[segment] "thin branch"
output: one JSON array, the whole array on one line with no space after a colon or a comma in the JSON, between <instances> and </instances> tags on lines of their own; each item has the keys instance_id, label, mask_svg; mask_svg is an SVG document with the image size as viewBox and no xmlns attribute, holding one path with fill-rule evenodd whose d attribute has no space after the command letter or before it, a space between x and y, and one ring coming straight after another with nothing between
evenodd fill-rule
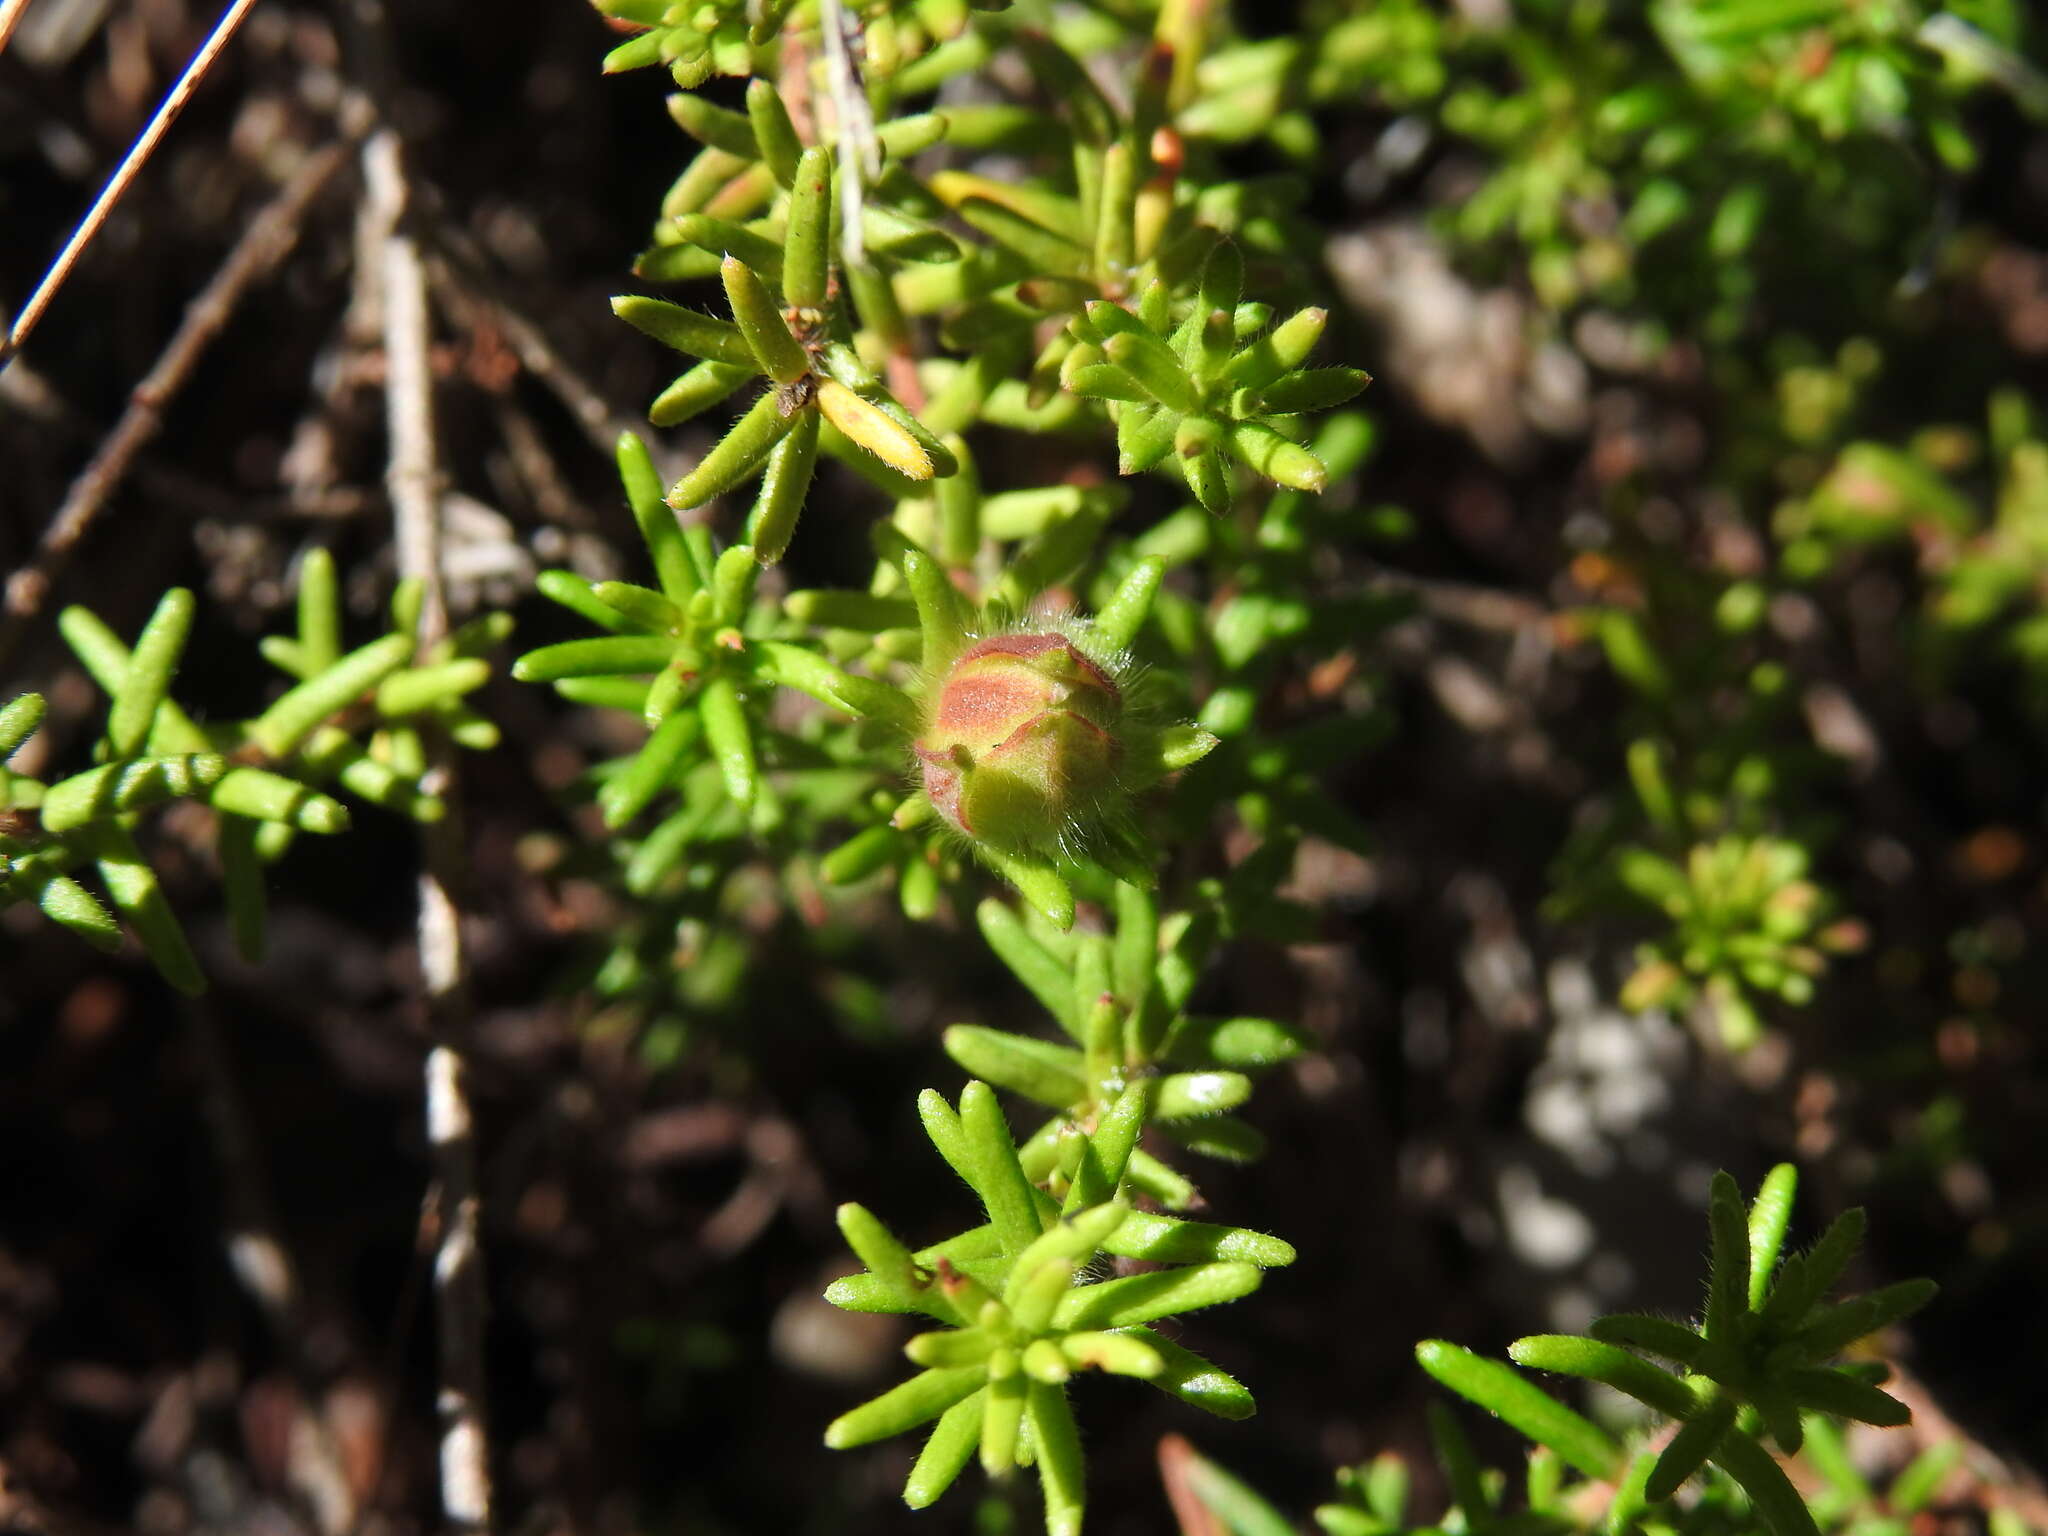
<instances>
[{"instance_id":1,"label":"thin branch","mask_svg":"<svg viewBox=\"0 0 2048 1536\"><path fill-rule=\"evenodd\" d=\"M0 607L0 666L6 660L93 523L130 470L139 451L159 433L167 405L185 385L250 288L277 268L295 245L307 213L320 194L351 159L352 141L347 138L314 154L257 215L208 284L189 305L181 323L143 380L135 386L121 418L75 481L42 536L32 557L9 577Z\"/></svg>"},{"instance_id":2,"label":"thin branch","mask_svg":"<svg viewBox=\"0 0 2048 1536\"><path fill-rule=\"evenodd\" d=\"M28 339L88 245L96 235L233 36L256 0L231 0L218 22L131 148L24 307L4 342L0 342L0 368L4 368Z\"/></svg>"},{"instance_id":3,"label":"thin branch","mask_svg":"<svg viewBox=\"0 0 2048 1536\"><path fill-rule=\"evenodd\" d=\"M0 0L0 53L4 51L13 34L25 14L29 0Z\"/></svg>"},{"instance_id":4,"label":"thin branch","mask_svg":"<svg viewBox=\"0 0 2048 1536\"><path fill-rule=\"evenodd\" d=\"M484 1312L473 1118L466 1089L467 994L456 888L463 853L452 747L442 734L428 731L426 788L442 797L449 809L442 821L422 829L423 866L419 881L418 946L431 1040L425 1071L425 1113L437 1194L439 1239L434 1268L438 1342L441 1494L445 1520L458 1532L488 1532L492 1522L492 1487L485 1410ZM372 136L364 151L368 219L376 240L386 365L389 492L399 573L425 586L418 637L423 648L443 637L449 624L441 568L441 485L436 463L425 265L404 220L407 196L400 142L386 127Z\"/></svg>"},{"instance_id":5,"label":"thin branch","mask_svg":"<svg viewBox=\"0 0 2048 1536\"><path fill-rule=\"evenodd\" d=\"M865 266L863 215L865 183L880 173L879 145L872 112L848 43L854 24L839 0L821 0L820 17L830 98L833 104L839 145L840 179L836 189L841 211L842 258L848 268Z\"/></svg>"}]
</instances>

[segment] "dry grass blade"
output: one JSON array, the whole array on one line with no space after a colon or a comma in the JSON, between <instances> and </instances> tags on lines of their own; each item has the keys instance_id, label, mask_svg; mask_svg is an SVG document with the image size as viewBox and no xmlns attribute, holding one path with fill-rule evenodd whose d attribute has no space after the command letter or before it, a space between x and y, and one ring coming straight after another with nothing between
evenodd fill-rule
<instances>
[{"instance_id":1,"label":"dry grass blade","mask_svg":"<svg viewBox=\"0 0 2048 1536\"><path fill-rule=\"evenodd\" d=\"M4 368L29 338L82 255L190 99L257 0L230 0L230 4L108 182L26 304L0 348L0 368ZM25 0L0 17L0 47L25 8Z\"/></svg>"}]
</instances>

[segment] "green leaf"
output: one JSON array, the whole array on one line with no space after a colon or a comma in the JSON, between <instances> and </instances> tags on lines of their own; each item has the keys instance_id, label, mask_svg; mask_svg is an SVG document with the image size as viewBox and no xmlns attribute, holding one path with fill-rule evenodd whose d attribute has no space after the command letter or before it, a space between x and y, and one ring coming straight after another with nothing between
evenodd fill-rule
<instances>
[{"instance_id":1,"label":"green leaf","mask_svg":"<svg viewBox=\"0 0 2048 1536\"><path fill-rule=\"evenodd\" d=\"M815 147L804 150L795 169L788 209L784 252L783 289L787 303L801 309L821 309L826 302L829 289L831 198L831 172L828 151Z\"/></svg>"},{"instance_id":2,"label":"green leaf","mask_svg":"<svg viewBox=\"0 0 2048 1536\"><path fill-rule=\"evenodd\" d=\"M39 726L45 714L46 704L42 694L27 693L17 697L0 710L0 763L11 757Z\"/></svg>"},{"instance_id":3,"label":"green leaf","mask_svg":"<svg viewBox=\"0 0 2048 1536\"><path fill-rule=\"evenodd\" d=\"M229 770L206 796L209 804L222 813L247 817L258 821L288 825L296 829L322 835L336 835L347 830L351 822L346 808L339 802L281 774L251 767L236 767ZM420 798L414 793L410 803L416 809Z\"/></svg>"},{"instance_id":4,"label":"green leaf","mask_svg":"<svg viewBox=\"0 0 2048 1536\"><path fill-rule=\"evenodd\" d=\"M105 952L119 948L122 930L96 898L72 878L35 859L18 860L6 874L4 884L33 901L46 916Z\"/></svg>"},{"instance_id":5,"label":"green leaf","mask_svg":"<svg viewBox=\"0 0 2048 1536\"><path fill-rule=\"evenodd\" d=\"M1637 1314L1612 1314L1595 1320L1589 1330L1595 1339L1641 1349L1690 1365L1698 1359L1706 1344L1698 1333L1679 1324L1653 1316Z\"/></svg>"},{"instance_id":6,"label":"green leaf","mask_svg":"<svg viewBox=\"0 0 2048 1536\"><path fill-rule=\"evenodd\" d=\"M159 706L167 695L191 627L195 606L194 595L186 588L173 588L165 593L134 645L120 687L115 691L108 724L108 750L117 758L133 757L142 751Z\"/></svg>"},{"instance_id":7,"label":"green leaf","mask_svg":"<svg viewBox=\"0 0 2048 1536\"><path fill-rule=\"evenodd\" d=\"M1610 1479L1618 1473L1624 1456L1621 1447L1603 1431L1504 1364L1440 1340L1417 1344L1416 1359L1440 1383L1502 1419L1592 1478Z\"/></svg>"},{"instance_id":8,"label":"green leaf","mask_svg":"<svg viewBox=\"0 0 2048 1536\"><path fill-rule=\"evenodd\" d=\"M309 677L335 664L341 655L341 603L339 582L333 557L328 549L317 545L309 549L300 562L297 577L296 604L298 651Z\"/></svg>"},{"instance_id":9,"label":"green leaf","mask_svg":"<svg viewBox=\"0 0 2048 1536\"><path fill-rule=\"evenodd\" d=\"M1130 646L1151 610L1166 568L1165 560L1153 557L1139 560L1120 583L1110 601L1098 612L1093 625L1094 636L1107 648L1120 652Z\"/></svg>"},{"instance_id":10,"label":"green leaf","mask_svg":"<svg viewBox=\"0 0 2048 1536\"><path fill-rule=\"evenodd\" d=\"M726 255L719 270L738 326L762 371L779 384L791 384L810 372L810 358L791 332L776 301L758 275L736 256Z\"/></svg>"},{"instance_id":11,"label":"green leaf","mask_svg":"<svg viewBox=\"0 0 2048 1536\"><path fill-rule=\"evenodd\" d=\"M1038 1470L1043 1493L1048 1536L1080 1536L1085 1498L1085 1471L1077 1427L1063 1387L1033 1380L1027 1385L1026 1414L1036 1448Z\"/></svg>"},{"instance_id":12,"label":"green leaf","mask_svg":"<svg viewBox=\"0 0 2048 1536\"><path fill-rule=\"evenodd\" d=\"M1189 1487L1210 1513L1218 1519L1228 1536L1294 1536L1294 1525L1246 1483L1200 1455L1191 1455L1185 1461L1185 1475Z\"/></svg>"},{"instance_id":13,"label":"green leaf","mask_svg":"<svg viewBox=\"0 0 2048 1536\"><path fill-rule=\"evenodd\" d=\"M1667 1416L1683 1420L1691 1415L1695 1407L1694 1393L1684 1380L1612 1345L1572 1335L1537 1335L1516 1340L1509 1348L1510 1359L1525 1367L1599 1381L1635 1398Z\"/></svg>"},{"instance_id":14,"label":"green leaf","mask_svg":"<svg viewBox=\"0 0 2048 1536\"><path fill-rule=\"evenodd\" d=\"M511 675L517 680L531 682L551 682L562 679L620 674L642 674L663 671L674 655L677 642L666 636L619 635L603 638L563 642L526 653L514 662Z\"/></svg>"},{"instance_id":15,"label":"green leaf","mask_svg":"<svg viewBox=\"0 0 2048 1536\"><path fill-rule=\"evenodd\" d=\"M607 828L617 829L631 822L665 789L680 788L680 768L702 735L702 717L694 711L676 710L665 717L633 759L626 771L607 781L598 792L597 802Z\"/></svg>"},{"instance_id":16,"label":"green leaf","mask_svg":"<svg viewBox=\"0 0 2048 1536\"><path fill-rule=\"evenodd\" d=\"M460 658L422 667L403 668L386 677L378 686L374 697L377 710L383 717L396 719L437 709L484 685L490 677L490 663L476 658Z\"/></svg>"},{"instance_id":17,"label":"green leaf","mask_svg":"<svg viewBox=\"0 0 2048 1536\"><path fill-rule=\"evenodd\" d=\"M976 906L976 921L984 940L1009 969L1074 1039L1080 1040L1080 1027L1073 1010L1073 989L1071 970L1035 939L1010 906L989 897Z\"/></svg>"},{"instance_id":18,"label":"green leaf","mask_svg":"<svg viewBox=\"0 0 2048 1536\"><path fill-rule=\"evenodd\" d=\"M1218 1262L1244 1262L1263 1268L1283 1267L1295 1261L1295 1247L1281 1239L1245 1228L1194 1221L1148 1212L1135 1212L1101 1245L1106 1253L1158 1263L1195 1264Z\"/></svg>"},{"instance_id":19,"label":"green leaf","mask_svg":"<svg viewBox=\"0 0 2048 1536\"><path fill-rule=\"evenodd\" d=\"M1149 1379L1150 1384L1182 1401L1224 1419L1239 1420L1249 1417L1256 1411L1252 1395L1237 1380L1205 1358L1142 1326L1130 1329L1130 1336L1149 1345L1161 1357L1162 1371Z\"/></svg>"},{"instance_id":20,"label":"green leaf","mask_svg":"<svg viewBox=\"0 0 2048 1536\"><path fill-rule=\"evenodd\" d=\"M1693 1418L1684 1423L1662 1452L1645 1486L1645 1495L1651 1502L1660 1502L1671 1497L1682 1483L1716 1452L1723 1440L1748 1440L1738 1431L1732 1431L1737 1412L1737 1404L1729 1398L1717 1398L1701 1406Z\"/></svg>"},{"instance_id":21,"label":"green leaf","mask_svg":"<svg viewBox=\"0 0 2048 1536\"><path fill-rule=\"evenodd\" d=\"M752 728L735 681L721 672L704 681L699 702L705 740L712 758L721 771L730 798L743 806L752 806L756 795L758 776Z\"/></svg>"},{"instance_id":22,"label":"green leaf","mask_svg":"<svg viewBox=\"0 0 2048 1536\"><path fill-rule=\"evenodd\" d=\"M1747 1294L1749 1310L1761 1311L1788 1227L1797 1186L1797 1170L1793 1165L1781 1163L1773 1167L1761 1185L1749 1213L1750 1269Z\"/></svg>"},{"instance_id":23,"label":"green leaf","mask_svg":"<svg viewBox=\"0 0 2048 1536\"><path fill-rule=\"evenodd\" d=\"M928 1507L951 1485L973 1456L981 1437L986 1392L978 1390L944 1411L914 1465L903 1490L904 1501L912 1510Z\"/></svg>"},{"instance_id":24,"label":"green leaf","mask_svg":"<svg viewBox=\"0 0 2048 1536\"><path fill-rule=\"evenodd\" d=\"M749 116L717 106L698 94L684 92L669 96L666 103L671 117L682 130L703 143L744 159L761 158L761 150Z\"/></svg>"},{"instance_id":25,"label":"green leaf","mask_svg":"<svg viewBox=\"0 0 2048 1536\"><path fill-rule=\"evenodd\" d=\"M670 302L646 296L626 295L612 298L613 313L643 333L679 352L753 371L758 369L756 357L738 326L696 312Z\"/></svg>"},{"instance_id":26,"label":"green leaf","mask_svg":"<svg viewBox=\"0 0 2048 1536\"><path fill-rule=\"evenodd\" d=\"M1723 1170L1715 1174L1710 1188L1709 1213L1712 1242L1709 1283L1704 1334L1710 1342L1733 1341L1738 1319L1747 1310L1750 1281L1748 1225L1739 1189L1732 1176Z\"/></svg>"},{"instance_id":27,"label":"green leaf","mask_svg":"<svg viewBox=\"0 0 2048 1536\"><path fill-rule=\"evenodd\" d=\"M39 817L46 832L62 832L124 812L139 810L176 797L196 795L218 782L228 769L227 759L216 754L194 754L108 763L50 785L44 793Z\"/></svg>"},{"instance_id":28,"label":"green leaf","mask_svg":"<svg viewBox=\"0 0 2048 1536\"><path fill-rule=\"evenodd\" d=\"M150 960L174 989L193 997L205 992L205 979L155 874L126 829L116 821L100 821L86 829L81 839L92 853L115 906L127 920Z\"/></svg>"},{"instance_id":29,"label":"green leaf","mask_svg":"<svg viewBox=\"0 0 2048 1536\"><path fill-rule=\"evenodd\" d=\"M666 497L667 505L679 511L704 505L751 477L777 443L794 427L794 414L785 414L779 392L771 390L760 396L693 468L671 487Z\"/></svg>"},{"instance_id":30,"label":"green leaf","mask_svg":"<svg viewBox=\"0 0 2048 1536\"><path fill-rule=\"evenodd\" d=\"M956 1025L946 1030L942 1040L947 1053L965 1072L1053 1108L1065 1109L1085 1101L1090 1096L1080 1051L982 1026Z\"/></svg>"},{"instance_id":31,"label":"green leaf","mask_svg":"<svg viewBox=\"0 0 2048 1536\"><path fill-rule=\"evenodd\" d=\"M249 738L272 759L286 756L317 727L358 700L412 658L415 642L411 632L389 634L348 654L325 671L290 689L248 726Z\"/></svg>"},{"instance_id":32,"label":"green leaf","mask_svg":"<svg viewBox=\"0 0 2048 1536\"><path fill-rule=\"evenodd\" d=\"M258 963L264 954L267 925L267 903L265 874L255 840L262 824L252 818L224 814L220 819L216 845L222 871L224 896L237 951L245 963Z\"/></svg>"},{"instance_id":33,"label":"green leaf","mask_svg":"<svg viewBox=\"0 0 2048 1536\"><path fill-rule=\"evenodd\" d=\"M1238 1299L1259 1287L1262 1272L1252 1264L1225 1262L1111 1279L1072 1290L1062 1299L1055 1315L1055 1326L1061 1330L1125 1327Z\"/></svg>"},{"instance_id":34,"label":"green leaf","mask_svg":"<svg viewBox=\"0 0 2048 1536\"><path fill-rule=\"evenodd\" d=\"M801 411L791 429L769 453L760 493L747 526L746 537L761 564L773 564L781 559L793 535L813 479L820 436L820 418L816 411Z\"/></svg>"},{"instance_id":35,"label":"green leaf","mask_svg":"<svg viewBox=\"0 0 2048 1536\"><path fill-rule=\"evenodd\" d=\"M970 1080L962 1090L959 1109L960 1147L967 1167L962 1171L983 1201L1006 1250L1021 1251L1040 1235L1041 1226L1032 1190L1019 1165L1010 1131L994 1093L985 1083Z\"/></svg>"},{"instance_id":36,"label":"green leaf","mask_svg":"<svg viewBox=\"0 0 2048 1536\"><path fill-rule=\"evenodd\" d=\"M1777 1462L1751 1436L1736 1432L1723 1435L1711 1458L1747 1492L1753 1505L1774 1536L1818 1536L1818 1529L1807 1506Z\"/></svg>"},{"instance_id":37,"label":"green leaf","mask_svg":"<svg viewBox=\"0 0 2048 1536\"><path fill-rule=\"evenodd\" d=\"M981 1387L988 1374L980 1367L927 1370L834 1420L825 1431L825 1444L831 1449L847 1449L893 1436L934 1418Z\"/></svg>"}]
</instances>

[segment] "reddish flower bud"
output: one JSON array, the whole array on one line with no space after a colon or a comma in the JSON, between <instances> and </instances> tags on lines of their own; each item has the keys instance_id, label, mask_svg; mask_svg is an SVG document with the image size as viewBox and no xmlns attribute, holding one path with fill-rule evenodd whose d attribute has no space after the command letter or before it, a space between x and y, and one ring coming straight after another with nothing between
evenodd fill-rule
<instances>
[{"instance_id":1,"label":"reddish flower bud","mask_svg":"<svg viewBox=\"0 0 2048 1536\"><path fill-rule=\"evenodd\" d=\"M1013 851L1044 850L1058 845L1077 817L1114 790L1123 747L1117 733L1123 717L1123 695L1108 673L1061 633L1045 632L990 637L968 646L936 682L926 733L916 746L926 796L943 817L971 838Z\"/></svg>"}]
</instances>

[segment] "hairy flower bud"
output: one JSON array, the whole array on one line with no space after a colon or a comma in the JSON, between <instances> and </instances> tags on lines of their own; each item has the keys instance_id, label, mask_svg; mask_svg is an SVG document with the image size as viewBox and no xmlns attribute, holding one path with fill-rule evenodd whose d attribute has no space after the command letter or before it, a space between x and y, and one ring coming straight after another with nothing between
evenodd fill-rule
<instances>
[{"instance_id":1,"label":"hairy flower bud","mask_svg":"<svg viewBox=\"0 0 2048 1536\"><path fill-rule=\"evenodd\" d=\"M926 732L916 747L926 796L942 816L970 838L1015 851L1055 846L1077 817L1114 790L1123 747L1118 735L1124 699L1110 675L1063 634L1048 632L994 636L967 646L936 683Z\"/></svg>"}]
</instances>

